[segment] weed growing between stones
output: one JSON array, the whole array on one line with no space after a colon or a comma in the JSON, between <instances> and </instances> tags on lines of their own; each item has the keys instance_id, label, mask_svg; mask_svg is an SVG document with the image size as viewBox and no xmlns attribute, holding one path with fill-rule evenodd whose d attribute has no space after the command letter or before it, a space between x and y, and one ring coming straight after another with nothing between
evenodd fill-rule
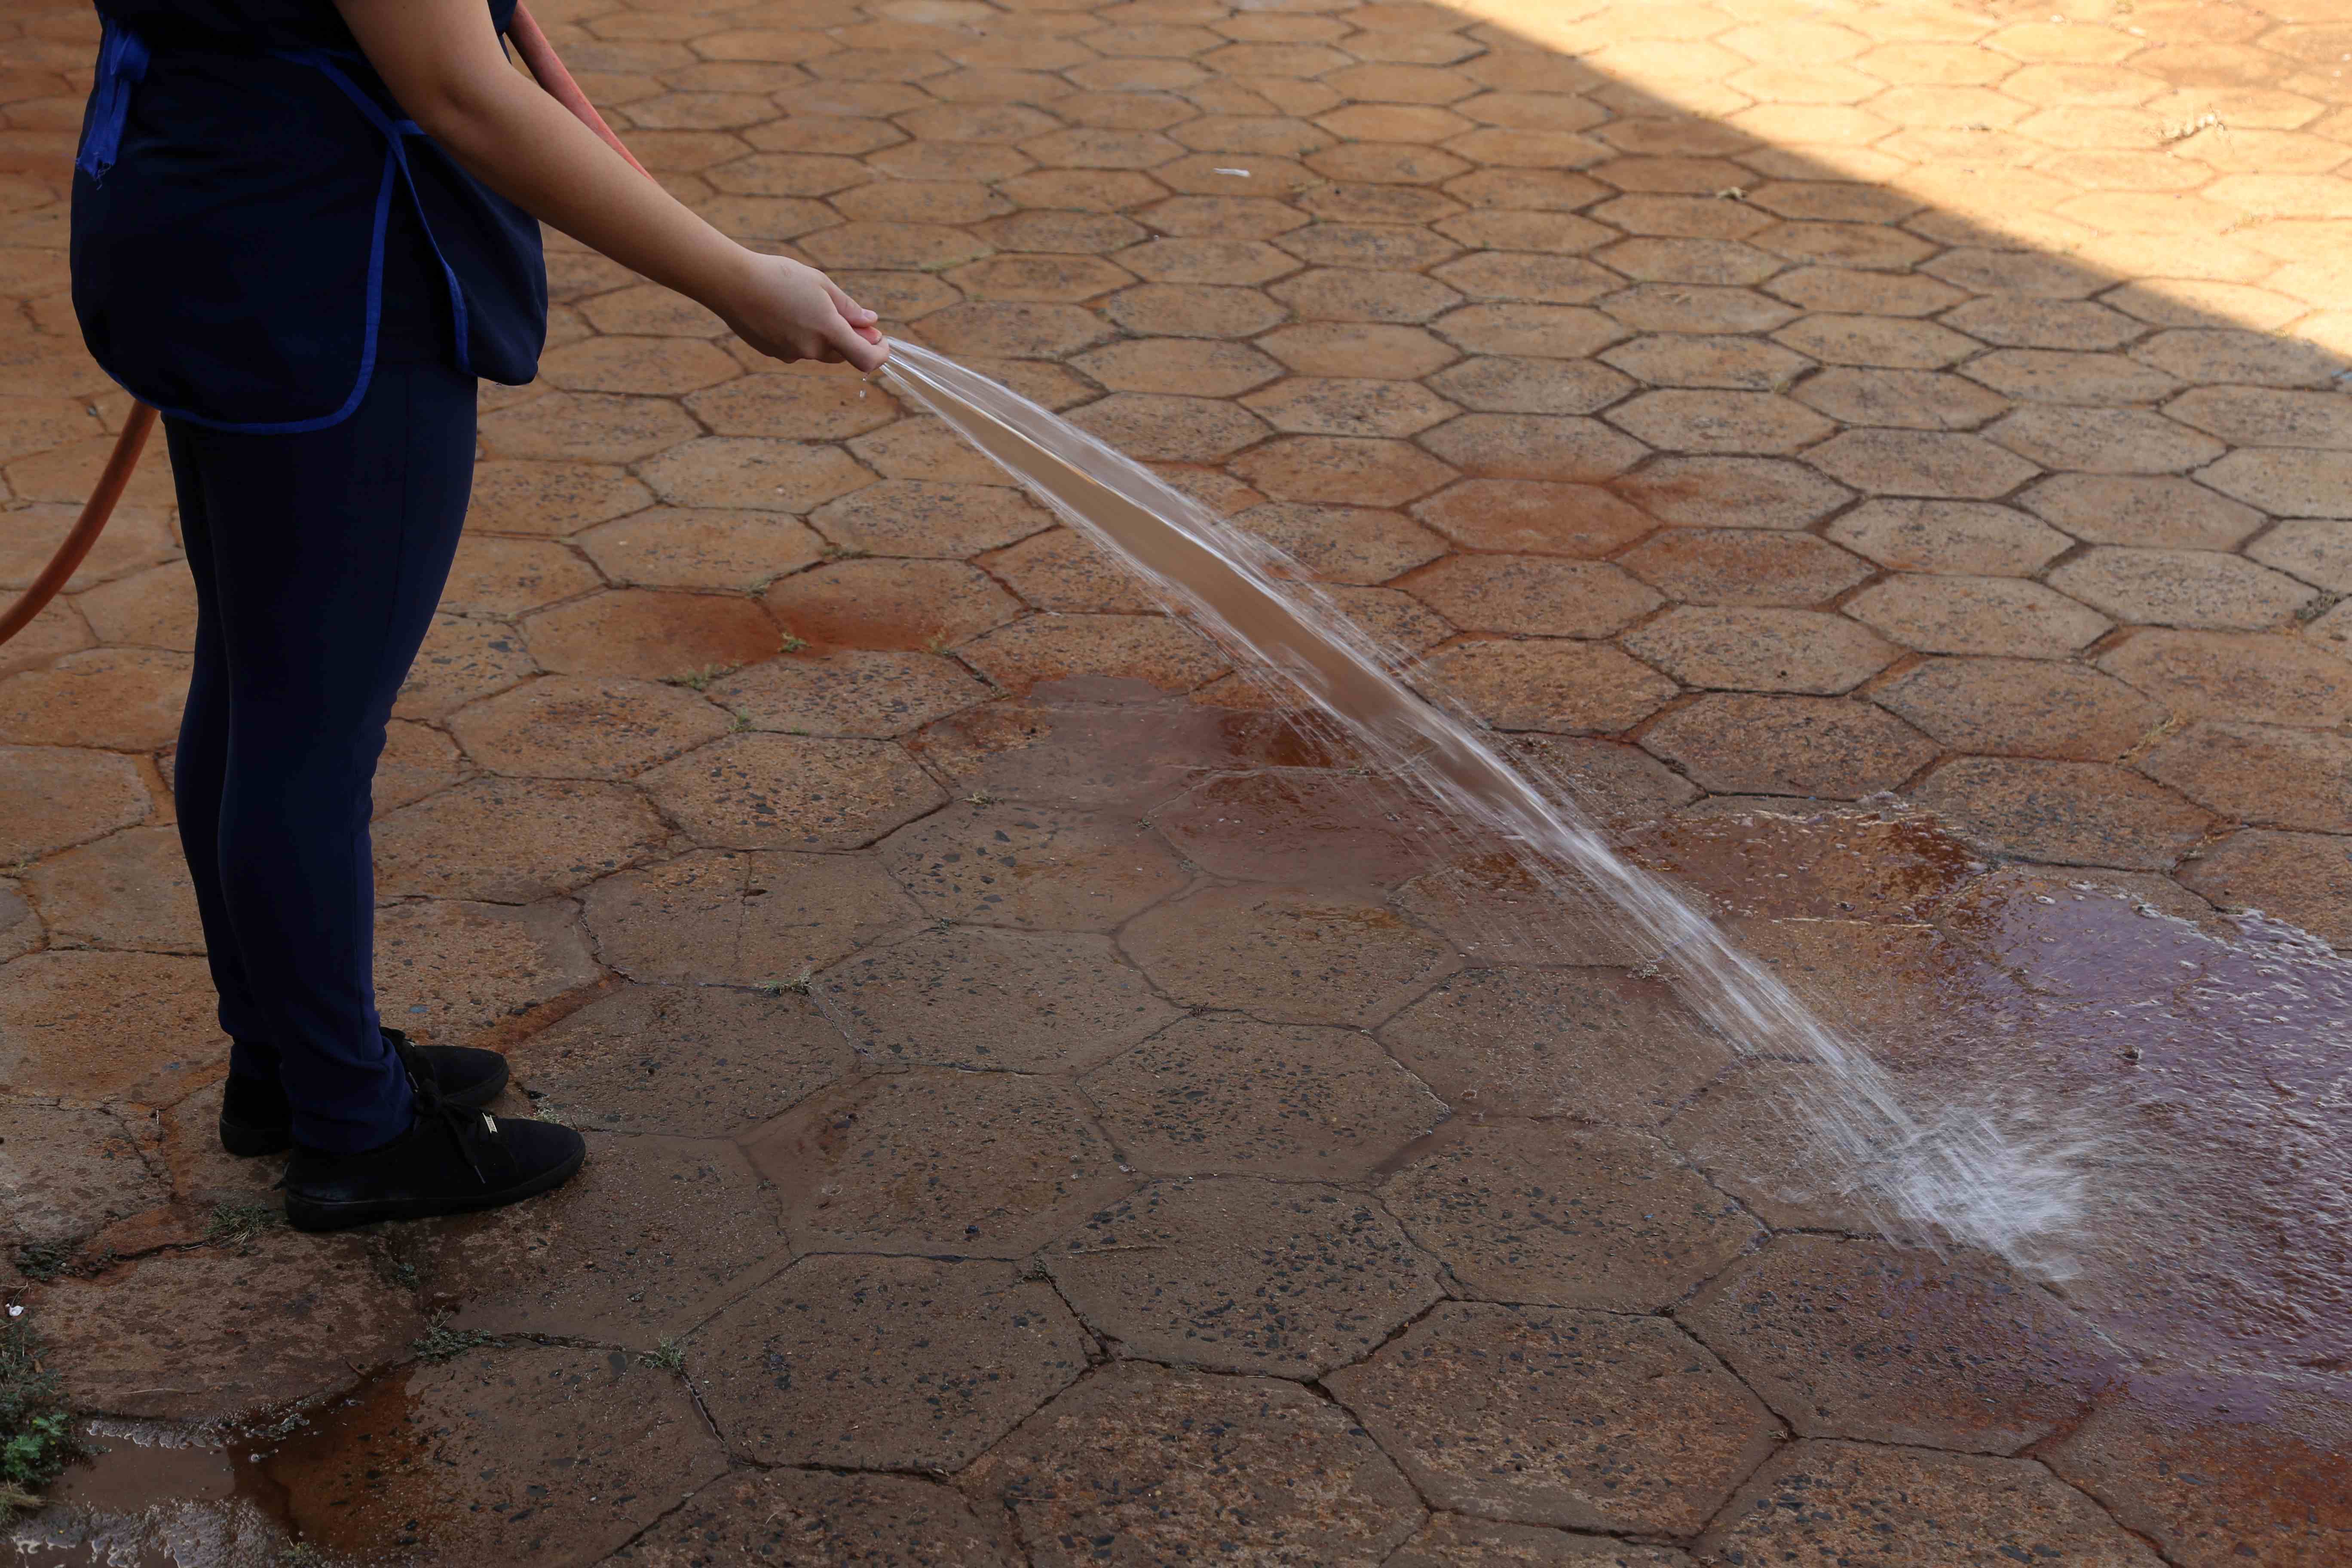
<instances>
[{"instance_id":1,"label":"weed growing between stones","mask_svg":"<svg viewBox=\"0 0 2352 1568\"><path fill-rule=\"evenodd\" d=\"M412 1342L412 1350L421 1360L436 1363L448 1361L468 1351L497 1343L495 1336L476 1331L452 1328L446 1317L432 1320L425 1334Z\"/></svg>"},{"instance_id":2,"label":"weed growing between stones","mask_svg":"<svg viewBox=\"0 0 2352 1568\"><path fill-rule=\"evenodd\" d=\"M16 1268L26 1279L37 1282L45 1282L56 1279L64 1269L77 1248L77 1244L71 1241L26 1242L17 1248L15 1258Z\"/></svg>"},{"instance_id":3,"label":"weed growing between stones","mask_svg":"<svg viewBox=\"0 0 2352 1568\"><path fill-rule=\"evenodd\" d=\"M261 1234L283 1223L283 1213L272 1204L231 1201L215 1205L205 1235L207 1242L232 1247L242 1247Z\"/></svg>"},{"instance_id":4,"label":"weed growing between stones","mask_svg":"<svg viewBox=\"0 0 2352 1568\"><path fill-rule=\"evenodd\" d=\"M638 1359L642 1365L676 1373L683 1373L685 1362L683 1342L675 1336L665 1335L661 1337L655 1351L641 1353Z\"/></svg>"},{"instance_id":5,"label":"weed growing between stones","mask_svg":"<svg viewBox=\"0 0 2352 1568\"><path fill-rule=\"evenodd\" d=\"M56 1374L41 1366L41 1341L28 1323L12 1320L0 1331L0 1518L13 1510L38 1506L37 1490L53 1480L82 1449L72 1429L71 1414Z\"/></svg>"}]
</instances>

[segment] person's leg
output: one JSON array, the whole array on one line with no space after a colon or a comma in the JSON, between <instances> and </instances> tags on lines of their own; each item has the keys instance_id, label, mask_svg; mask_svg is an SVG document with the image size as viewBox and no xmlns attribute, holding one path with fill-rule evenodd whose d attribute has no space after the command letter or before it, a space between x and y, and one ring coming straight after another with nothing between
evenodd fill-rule
<instances>
[{"instance_id":1,"label":"person's leg","mask_svg":"<svg viewBox=\"0 0 2352 1568\"><path fill-rule=\"evenodd\" d=\"M382 365L359 409L335 427L292 437L191 431L209 535L228 693L216 848L219 889L247 987L276 1050L298 1145L344 1153L386 1144L407 1128L412 1114L405 1072L378 1026L372 984L373 897L369 834L371 783L393 701L427 628L458 539L470 483L474 433L473 382L438 365Z\"/></svg>"},{"instance_id":2,"label":"person's leg","mask_svg":"<svg viewBox=\"0 0 2352 1568\"><path fill-rule=\"evenodd\" d=\"M202 480L199 431L167 419L163 427L173 473L182 536L197 600L198 614L192 674L174 755L173 791L177 826L194 889L210 969L218 997L218 1025L232 1040L231 1074L265 1083L268 1094L277 1093L278 1055L247 984L220 883L218 845L220 807L228 742L229 684L216 588L212 534Z\"/></svg>"}]
</instances>

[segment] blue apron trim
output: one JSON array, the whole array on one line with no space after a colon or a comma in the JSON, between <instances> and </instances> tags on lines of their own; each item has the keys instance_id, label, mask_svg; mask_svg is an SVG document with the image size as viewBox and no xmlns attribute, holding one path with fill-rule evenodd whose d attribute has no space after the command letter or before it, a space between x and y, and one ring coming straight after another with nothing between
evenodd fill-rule
<instances>
[{"instance_id":1,"label":"blue apron trim","mask_svg":"<svg viewBox=\"0 0 2352 1568\"><path fill-rule=\"evenodd\" d=\"M362 353L354 385L341 405L327 415L294 421L239 422L218 419L164 405L155 405L161 414L208 429L255 435L299 434L330 427L350 416L362 400L372 382L381 321L386 234L395 183L404 187L419 225L445 279L452 310L455 362L460 373L472 376L467 310L461 281L434 237L406 156L405 139L426 134L414 121L394 119L342 69L340 62L362 63L360 57L338 50L271 50L277 58L312 68L325 75L386 140L385 161L375 204L367 281ZM95 180L114 163L127 116L131 87L143 79L151 58L145 45L128 28L108 20L104 25L93 109L77 163Z\"/></svg>"},{"instance_id":2,"label":"blue apron trim","mask_svg":"<svg viewBox=\"0 0 2352 1568\"><path fill-rule=\"evenodd\" d=\"M93 102L75 163L95 182L100 180L116 161L126 120L131 88L144 78L150 57L145 44L133 33L110 19L103 21L102 38L96 66Z\"/></svg>"}]
</instances>

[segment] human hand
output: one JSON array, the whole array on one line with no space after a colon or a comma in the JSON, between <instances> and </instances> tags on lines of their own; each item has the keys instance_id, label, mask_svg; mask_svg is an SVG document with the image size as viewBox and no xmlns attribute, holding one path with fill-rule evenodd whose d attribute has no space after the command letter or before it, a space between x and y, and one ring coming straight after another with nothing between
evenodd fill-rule
<instances>
[{"instance_id":1,"label":"human hand","mask_svg":"<svg viewBox=\"0 0 2352 1568\"><path fill-rule=\"evenodd\" d=\"M859 305L818 270L790 259L746 252L748 266L729 298L715 307L735 333L758 352L783 361L809 359L827 363L848 363L862 373L870 373L883 363L888 353L877 326L876 313Z\"/></svg>"}]
</instances>

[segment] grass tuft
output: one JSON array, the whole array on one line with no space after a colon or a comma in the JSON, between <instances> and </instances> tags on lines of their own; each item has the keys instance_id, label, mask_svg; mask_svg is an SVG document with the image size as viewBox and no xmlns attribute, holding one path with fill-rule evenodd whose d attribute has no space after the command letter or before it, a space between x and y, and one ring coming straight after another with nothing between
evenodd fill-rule
<instances>
[{"instance_id":1,"label":"grass tuft","mask_svg":"<svg viewBox=\"0 0 2352 1568\"><path fill-rule=\"evenodd\" d=\"M205 1237L207 1242L231 1246L244 1246L264 1232L283 1224L283 1214L276 1205L249 1202L224 1202L215 1205Z\"/></svg>"},{"instance_id":2,"label":"grass tuft","mask_svg":"<svg viewBox=\"0 0 2352 1568\"><path fill-rule=\"evenodd\" d=\"M497 1343L494 1336L476 1331L452 1328L445 1316L431 1321L425 1334L412 1342L412 1351L422 1360L436 1363L451 1360L469 1351Z\"/></svg>"},{"instance_id":3,"label":"grass tuft","mask_svg":"<svg viewBox=\"0 0 2352 1568\"><path fill-rule=\"evenodd\" d=\"M41 1365L41 1340L29 1323L15 1319L0 1329L0 1518L16 1510L37 1506L39 1489L50 1482L83 1450L73 1430L71 1413L56 1373Z\"/></svg>"},{"instance_id":4,"label":"grass tuft","mask_svg":"<svg viewBox=\"0 0 2352 1568\"><path fill-rule=\"evenodd\" d=\"M676 1337L665 1335L661 1337L656 1349L652 1352L641 1353L638 1359L641 1364L659 1370L682 1374L686 1364L683 1342Z\"/></svg>"}]
</instances>

